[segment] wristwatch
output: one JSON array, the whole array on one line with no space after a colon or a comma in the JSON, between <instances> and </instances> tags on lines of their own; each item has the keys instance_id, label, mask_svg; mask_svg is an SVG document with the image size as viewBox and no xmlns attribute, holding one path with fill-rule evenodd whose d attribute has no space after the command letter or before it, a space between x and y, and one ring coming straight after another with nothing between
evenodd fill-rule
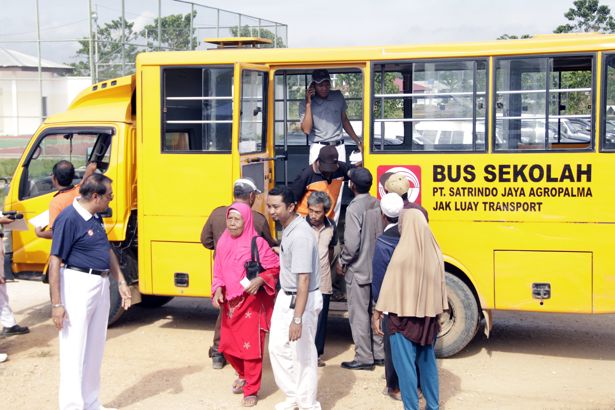
<instances>
[{"instance_id":1,"label":"wristwatch","mask_svg":"<svg viewBox=\"0 0 615 410\"><path fill-rule=\"evenodd\" d=\"M294 317L293 320L294 323L298 325L302 324L302 318L300 317Z\"/></svg>"}]
</instances>

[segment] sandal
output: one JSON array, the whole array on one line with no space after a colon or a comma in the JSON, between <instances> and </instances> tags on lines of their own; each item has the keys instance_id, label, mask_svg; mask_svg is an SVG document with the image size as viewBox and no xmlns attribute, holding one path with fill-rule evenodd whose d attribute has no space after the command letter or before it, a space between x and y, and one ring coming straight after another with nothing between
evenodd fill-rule
<instances>
[{"instance_id":1,"label":"sandal","mask_svg":"<svg viewBox=\"0 0 615 410\"><path fill-rule=\"evenodd\" d=\"M243 388L246 382L245 379L237 378L233 383L232 388L232 392L235 394L239 394L243 393Z\"/></svg>"},{"instance_id":2,"label":"sandal","mask_svg":"<svg viewBox=\"0 0 615 410\"><path fill-rule=\"evenodd\" d=\"M253 407L257 405L258 401L258 399L256 395L251 395L243 398L243 402L242 403L243 407Z\"/></svg>"}]
</instances>

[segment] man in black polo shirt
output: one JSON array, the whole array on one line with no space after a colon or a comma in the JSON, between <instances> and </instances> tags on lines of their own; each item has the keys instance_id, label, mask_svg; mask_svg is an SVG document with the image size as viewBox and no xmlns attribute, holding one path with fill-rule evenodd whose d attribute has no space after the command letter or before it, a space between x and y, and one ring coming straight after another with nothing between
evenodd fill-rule
<instances>
[{"instance_id":1,"label":"man in black polo shirt","mask_svg":"<svg viewBox=\"0 0 615 410\"><path fill-rule=\"evenodd\" d=\"M94 174L81 185L79 198L61 212L54 224L49 273L49 278L52 308L52 319L60 334L60 384L59 409L104 409L99 400L100 382L100 371L105 341L110 303L108 274L112 274L118 282L123 308L130 308L130 293L116 257L109 243L102 219L97 213L106 210L113 197L111 179L101 174Z\"/></svg>"}]
</instances>

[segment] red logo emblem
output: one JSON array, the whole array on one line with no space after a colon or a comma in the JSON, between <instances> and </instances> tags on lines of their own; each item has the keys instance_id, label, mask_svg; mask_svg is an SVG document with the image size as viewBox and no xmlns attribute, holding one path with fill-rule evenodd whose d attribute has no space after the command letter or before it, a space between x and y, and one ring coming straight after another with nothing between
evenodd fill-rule
<instances>
[{"instance_id":1,"label":"red logo emblem","mask_svg":"<svg viewBox=\"0 0 615 410\"><path fill-rule=\"evenodd\" d=\"M378 198L380 199L385 193L384 185L389 176L396 173L401 173L408 179L410 186L408 193L408 200L417 204L421 204L421 170L419 166L409 165L397 165L393 166L380 166L377 168L378 186Z\"/></svg>"}]
</instances>

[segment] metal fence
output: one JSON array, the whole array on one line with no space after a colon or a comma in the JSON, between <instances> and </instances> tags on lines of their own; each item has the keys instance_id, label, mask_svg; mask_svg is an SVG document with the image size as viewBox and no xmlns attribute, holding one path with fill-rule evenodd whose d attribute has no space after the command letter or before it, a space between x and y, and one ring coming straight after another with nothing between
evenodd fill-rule
<instances>
[{"instance_id":1,"label":"metal fence","mask_svg":"<svg viewBox=\"0 0 615 410\"><path fill-rule=\"evenodd\" d=\"M257 17L183 0L143 0L128 3L124 0L56 0L49 2L34 0L20 0L19 5L11 4L11 13L23 29L11 30L0 26L0 177L2 177L4 159L18 157L25 142L48 115L65 110L70 102L82 89L95 82L133 73L136 54L145 51L196 50L214 47L203 42L205 38L246 36L263 37L272 40L270 47L286 47L288 43L288 28L285 24Z\"/></svg>"}]
</instances>

